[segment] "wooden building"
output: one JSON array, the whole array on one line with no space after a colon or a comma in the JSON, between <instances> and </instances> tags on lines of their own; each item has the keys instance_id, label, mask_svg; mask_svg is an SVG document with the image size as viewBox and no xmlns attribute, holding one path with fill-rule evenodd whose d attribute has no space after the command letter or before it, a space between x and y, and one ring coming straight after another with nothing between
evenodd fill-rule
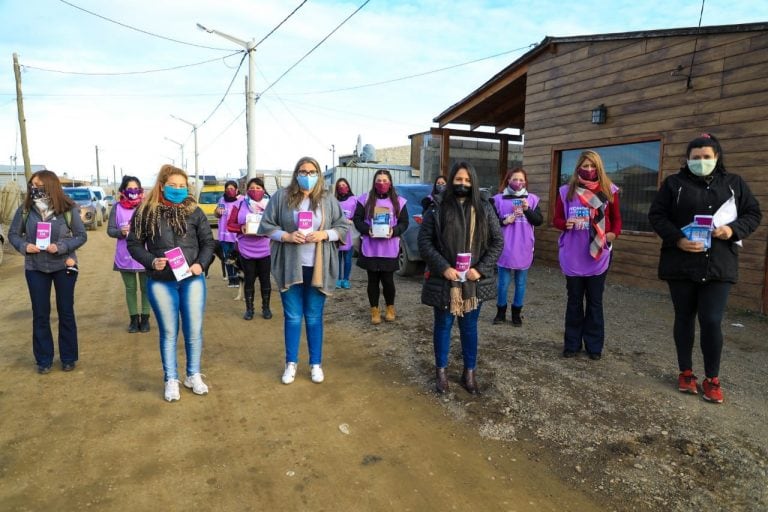
<instances>
[{"instance_id":1,"label":"wooden building","mask_svg":"<svg viewBox=\"0 0 768 512\"><path fill-rule=\"evenodd\" d=\"M745 242L740 256L739 282L732 291L729 304L768 314L768 171L762 151L768 139L768 23L688 28L569 37L549 37L436 118L433 134L442 137L444 148L452 133L484 138L481 127L493 127L497 139L508 128L518 129L524 138L523 163L530 176L530 190L542 197L542 209L548 222L537 229L536 262L556 266L558 231L551 226L556 189L572 174L579 151L590 148L599 151L613 180L620 186L624 231L617 242L609 280L632 286L667 289L656 277L660 240L651 230L647 218L649 204L664 177L678 171L684 161L687 143L702 132L713 132L722 143L727 169L744 177L762 206L763 220L758 230Z\"/></svg>"}]
</instances>

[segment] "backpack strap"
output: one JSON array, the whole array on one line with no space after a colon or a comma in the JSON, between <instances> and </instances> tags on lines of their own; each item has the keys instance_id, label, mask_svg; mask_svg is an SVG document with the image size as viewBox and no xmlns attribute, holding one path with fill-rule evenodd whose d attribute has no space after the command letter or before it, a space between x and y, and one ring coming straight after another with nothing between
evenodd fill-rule
<instances>
[{"instance_id":1,"label":"backpack strap","mask_svg":"<svg viewBox=\"0 0 768 512\"><path fill-rule=\"evenodd\" d=\"M22 214L21 234L23 237L26 233L26 224L30 214L29 210L23 209ZM66 225L70 232L71 232L72 210L68 210L64 212L64 217Z\"/></svg>"}]
</instances>

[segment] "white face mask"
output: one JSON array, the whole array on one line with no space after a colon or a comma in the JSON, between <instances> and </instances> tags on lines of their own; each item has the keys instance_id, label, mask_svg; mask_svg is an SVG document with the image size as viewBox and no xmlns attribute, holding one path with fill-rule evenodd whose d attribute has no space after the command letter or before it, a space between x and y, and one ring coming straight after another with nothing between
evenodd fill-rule
<instances>
[{"instance_id":1,"label":"white face mask","mask_svg":"<svg viewBox=\"0 0 768 512\"><path fill-rule=\"evenodd\" d=\"M712 173L715 168L717 163L717 159L700 159L698 160L688 160L687 163L688 167L694 175L702 177L708 176Z\"/></svg>"}]
</instances>

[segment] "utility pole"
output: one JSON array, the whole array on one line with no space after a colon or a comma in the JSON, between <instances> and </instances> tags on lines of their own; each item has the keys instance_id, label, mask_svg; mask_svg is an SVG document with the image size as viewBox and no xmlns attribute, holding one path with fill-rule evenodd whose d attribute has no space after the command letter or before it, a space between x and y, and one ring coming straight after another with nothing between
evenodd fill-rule
<instances>
[{"instance_id":1,"label":"utility pole","mask_svg":"<svg viewBox=\"0 0 768 512\"><path fill-rule=\"evenodd\" d=\"M194 157L195 179L195 187L199 189L199 180L198 157L198 147L197 130L198 126L194 123L190 122L171 114L171 117L192 126L193 130L194 140Z\"/></svg>"},{"instance_id":2,"label":"utility pole","mask_svg":"<svg viewBox=\"0 0 768 512\"><path fill-rule=\"evenodd\" d=\"M332 168L335 168L335 144L331 144L331 148L330 149L332 152Z\"/></svg>"},{"instance_id":3,"label":"utility pole","mask_svg":"<svg viewBox=\"0 0 768 512\"><path fill-rule=\"evenodd\" d=\"M26 123L23 106L23 100L21 88L21 82L20 67L18 61L18 55L13 52L13 59L17 98L17 107L21 138L22 150L22 154L24 162L25 176L25 181L28 182L31 178L31 164L29 156L26 128Z\"/></svg>"},{"instance_id":4,"label":"utility pole","mask_svg":"<svg viewBox=\"0 0 768 512\"><path fill-rule=\"evenodd\" d=\"M99 152L98 145L95 146L96 167L96 186L100 186L100 177L99 156Z\"/></svg>"},{"instance_id":5,"label":"utility pole","mask_svg":"<svg viewBox=\"0 0 768 512\"><path fill-rule=\"evenodd\" d=\"M256 138L254 108L258 98L253 89L255 80L255 55L256 45L255 40L245 41L225 33L213 29L209 29L197 22L198 28L207 32L217 35L234 43L244 48L248 54L248 75L246 78L246 117L247 139L247 181L256 177L255 158L255 154Z\"/></svg>"},{"instance_id":6,"label":"utility pole","mask_svg":"<svg viewBox=\"0 0 768 512\"><path fill-rule=\"evenodd\" d=\"M180 160L180 167L186 171L186 167L184 161L184 144L183 144L172 139L167 137L163 137L168 141L171 142L179 146L181 159Z\"/></svg>"},{"instance_id":7,"label":"utility pole","mask_svg":"<svg viewBox=\"0 0 768 512\"><path fill-rule=\"evenodd\" d=\"M114 196L114 191L116 190L118 186L116 182L116 167L114 163L113 166L113 194Z\"/></svg>"}]
</instances>

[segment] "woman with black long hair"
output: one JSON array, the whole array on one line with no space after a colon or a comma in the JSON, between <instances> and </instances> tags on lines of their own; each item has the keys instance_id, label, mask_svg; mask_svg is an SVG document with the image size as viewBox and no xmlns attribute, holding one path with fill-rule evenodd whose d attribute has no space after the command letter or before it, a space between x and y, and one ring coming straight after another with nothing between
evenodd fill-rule
<instances>
[{"instance_id":1,"label":"woman with black long hair","mask_svg":"<svg viewBox=\"0 0 768 512\"><path fill-rule=\"evenodd\" d=\"M391 173L387 170L380 170L375 173L370 191L358 197L353 221L361 237L361 249L357 265L367 271L368 277L367 291L371 310L371 324L381 324L381 316L379 307L380 283L384 296L386 308L384 320L393 321L397 318L394 305L396 291L394 281L394 272L399 268L398 258L400 247L400 236L406 231L409 222L406 204L406 200L398 195L393 185Z\"/></svg>"},{"instance_id":2,"label":"woman with black long hair","mask_svg":"<svg viewBox=\"0 0 768 512\"><path fill-rule=\"evenodd\" d=\"M343 243L338 247L339 255L339 278L336 284L336 288L349 289L352 264L353 249L352 238L352 229L349 229ZM341 207L345 217L350 225L353 223L352 219L354 215L357 198L352 191L349 182L344 178L339 178L335 184L335 196Z\"/></svg>"},{"instance_id":3,"label":"woman with black long hair","mask_svg":"<svg viewBox=\"0 0 768 512\"><path fill-rule=\"evenodd\" d=\"M437 196L424 215L418 238L419 250L427 265L427 272L422 291L422 303L433 307L434 313L433 337L436 368L436 391L442 394L448 391L447 369L451 332L454 319L458 319L464 367L461 383L470 394L479 392L475 374L478 342L478 322L482 301L494 298L496 293L496 264L504 244L497 216L490 202L480 193L476 170L467 162L458 162L452 168L448 178L446 190Z\"/></svg>"}]
</instances>

